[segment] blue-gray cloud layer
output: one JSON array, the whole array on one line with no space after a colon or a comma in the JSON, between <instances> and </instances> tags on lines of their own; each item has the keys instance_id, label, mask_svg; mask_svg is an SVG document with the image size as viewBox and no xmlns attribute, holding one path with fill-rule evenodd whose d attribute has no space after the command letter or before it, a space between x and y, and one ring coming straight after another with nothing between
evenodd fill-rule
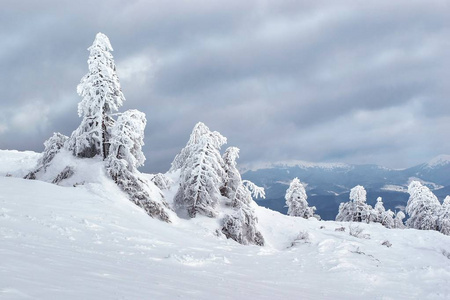
<instances>
[{"instance_id":1,"label":"blue-gray cloud layer","mask_svg":"<svg viewBox=\"0 0 450 300\"><path fill-rule=\"evenodd\" d=\"M392 167L405 167L427 160L440 153L450 153L449 112L450 76L450 5L445 1L313 1L250 1L104 1L3 1L0 13L0 104L0 148L42 151L42 142L56 130L68 135L78 126L76 85L87 70L87 50L98 31L108 35L112 43L119 76L127 100L124 109L136 108L147 113L146 145L147 171L166 171L175 155L184 145L194 124L200 120L229 138L229 144L241 148L241 163L295 159L314 161L340 161L354 163L377 163Z\"/></svg>"}]
</instances>

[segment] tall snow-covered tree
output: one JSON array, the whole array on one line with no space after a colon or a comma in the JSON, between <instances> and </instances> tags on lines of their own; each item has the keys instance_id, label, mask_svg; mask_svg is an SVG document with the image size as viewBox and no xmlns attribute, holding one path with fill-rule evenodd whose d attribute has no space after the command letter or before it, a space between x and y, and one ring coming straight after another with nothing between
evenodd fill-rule
<instances>
[{"instance_id":1,"label":"tall snow-covered tree","mask_svg":"<svg viewBox=\"0 0 450 300\"><path fill-rule=\"evenodd\" d=\"M371 206L366 203L366 191L363 186L358 185L351 189L349 199L350 197L350 201L345 203L341 203L339 207L339 212L336 217L336 221L364 222L368 223L372 222L376 220L377 216L375 212Z\"/></svg>"},{"instance_id":2,"label":"tall snow-covered tree","mask_svg":"<svg viewBox=\"0 0 450 300\"><path fill-rule=\"evenodd\" d=\"M450 196L447 196L444 200L438 216L438 230L442 233L446 235L450 235Z\"/></svg>"},{"instance_id":3,"label":"tall snow-covered tree","mask_svg":"<svg viewBox=\"0 0 450 300\"><path fill-rule=\"evenodd\" d=\"M142 177L136 168L144 164L145 158L142 150L146 121L145 114L136 110L129 110L119 115L111 130L109 155L106 160L106 167L107 171L119 187L127 193L131 201L146 211L150 216L155 217L167 222L170 222L169 216L165 210L169 207L165 202L161 203L154 200L150 196L148 183Z\"/></svg>"},{"instance_id":4,"label":"tall snow-covered tree","mask_svg":"<svg viewBox=\"0 0 450 300\"><path fill-rule=\"evenodd\" d=\"M303 185L298 178L294 178L290 184L290 185L286 192L285 196L286 204L288 207L288 215L293 216L306 218L306 219L314 216L315 207L308 207L307 196L305 189Z\"/></svg>"},{"instance_id":5,"label":"tall snow-covered tree","mask_svg":"<svg viewBox=\"0 0 450 300\"><path fill-rule=\"evenodd\" d=\"M93 157L100 154L104 159L108 156L110 141L110 128L113 126L114 120L110 115L117 111L125 99L121 89L119 79L116 73L116 68L112 54L113 49L107 36L102 33L98 33L91 47L87 48L90 52L88 63L89 71L82 79L76 90L82 99L78 106L78 115L83 118L81 124L72 134L69 144L69 149L73 151L74 155L81 157Z\"/></svg>"},{"instance_id":6,"label":"tall snow-covered tree","mask_svg":"<svg viewBox=\"0 0 450 300\"><path fill-rule=\"evenodd\" d=\"M418 181L412 181L408 187L408 192L410 195L406 208L409 218L406 223L407 227L423 230L437 230L437 217L441 206L437 198L431 191L428 187L424 186Z\"/></svg>"},{"instance_id":7,"label":"tall snow-covered tree","mask_svg":"<svg viewBox=\"0 0 450 300\"><path fill-rule=\"evenodd\" d=\"M211 217L217 216L216 206L219 200L220 194L220 189L224 183L224 177L223 160L220 154L220 149L222 145L226 143L226 138L221 135L217 132L211 132L207 126L200 122L194 128L188 143L181 153L176 157L172 166L179 166L181 169L180 182L180 186L174 198L175 206L179 212L186 211L189 217L194 218L199 213Z\"/></svg>"}]
</instances>

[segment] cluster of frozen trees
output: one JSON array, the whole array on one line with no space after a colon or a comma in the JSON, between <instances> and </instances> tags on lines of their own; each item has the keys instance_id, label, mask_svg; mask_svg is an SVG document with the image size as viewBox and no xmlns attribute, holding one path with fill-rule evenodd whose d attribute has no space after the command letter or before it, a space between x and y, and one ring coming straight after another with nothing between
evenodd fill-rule
<instances>
[{"instance_id":1,"label":"cluster of frozen trees","mask_svg":"<svg viewBox=\"0 0 450 300\"><path fill-rule=\"evenodd\" d=\"M35 170L29 173L26 178L35 179L46 170L56 155L63 149L69 151L75 156L81 158L101 157L104 161L107 172L120 188L125 191L133 202L144 209L149 215L170 223L169 216L166 211L168 207L164 201L160 202L151 199L147 182L143 179L137 168L144 164L145 158L142 150L146 121L145 114L136 110L129 110L122 113L117 112L125 100L116 71L116 67L111 53L113 49L107 36L98 32L92 45L88 49L90 53L88 61L89 72L82 78L76 90L82 99L78 106L78 113L82 120L80 125L69 138L57 132L44 143L45 147L44 152ZM75 174L71 167L67 166L56 176L53 182L57 183Z\"/></svg>"},{"instance_id":2,"label":"cluster of frozen trees","mask_svg":"<svg viewBox=\"0 0 450 300\"><path fill-rule=\"evenodd\" d=\"M390 210L385 210L381 197L378 198L374 208L366 203L366 192L363 186L356 186L350 190L350 202L341 203L339 207L339 212L336 217L336 221L362 222L368 223L377 222L388 228L412 228L424 230L436 230L442 232L443 234L450 235L450 196L447 196L441 205L439 201L429 188L423 185L418 181L412 181L407 188L410 195L405 211L410 216L405 225L403 222L405 215L402 211L395 213Z\"/></svg>"},{"instance_id":3,"label":"cluster of frozen trees","mask_svg":"<svg viewBox=\"0 0 450 300\"><path fill-rule=\"evenodd\" d=\"M288 216L302 217L307 219L311 217L314 217L320 220L320 215L315 214L316 208L315 206L309 207L307 200L307 196L305 188L298 178L294 178L290 184L289 188L287 190L285 195L286 205L288 208Z\"/></svg>"},{"instance_id":4,"label":"cluster of frozen trees","mask_svg":"<svg viewBox=\"0 0 450 300\"><path fill-rule=\"evenodd\" d=\"M249 244L264 245L264 238L257 228L257 220L253 207L254 203L252 197L264 196L264 190L249 181L242 180L241 176L236 166L236 160L239 155L239 149L235 147L228 147L222 156L220 150L227 140L218 132L212 131L203 123L199 122L194 128L186 145L176 157L172 163L171 172L179 172L179 187L174 199L175 210L178 214L185 217L194 218L199 214L209 217L220 217L222 226L221 231L227 238L231 238L242 244Z\"/></svg>"},{"instance_id":5,"label":"cluster of frozen trees","mask_svg":"<svg viewBox=\"0 0 450 300\"><path fill-rule=\"evenodd\" d=\"M402 221L405 216L403 212L400 211L396 214L389 209L386 210L383 204L381 196L378 199L374 208L370 205L366 203L367 197L367 193L363 186L358 185L350 190L350 201L340 204L338 214L336 217L336 221L361 222L370 223L377 222L388 228L404 228L403 221Z\"/></svg>"},{"instance_id":6,"label":"cluster of frozen trees","mask_svg":"<svg viewBox=\"0 0 450 300\"><path fill-rule=\"evenodd\" d=\"M222 226L220 232L242 244L264 245L264 238L257 228L257 219L253 208L255 204L252 197L264 197L264 190L249 181L243 180L236 166L236 160L239 155L239 149L231 146L221 156L220 149L227 141L220 133L211 131L203 122L196 125L185 148L175 157L170 172L179 172L179 187L174 199L173 209L163 199L152 199L149 183L136 168L144 164L145 158L142 149L144 142L144 131L147 121L144 113L134 109L120 113L119 109L125 100L120 84L112 54L113 49L107 36L99 32L89 49L88 71L76 89L82 99L78 106L78 115L82 118L81 125L68 137L56 132L45 144L45 149L35 169L25 177L29 179L39 179L47 170L53 160L62 150L80 159L96 158L102 160L107 173L122 190L128 194L129 199L142 208L151 216L170 223L168 211L174 209L181 215L193 218L199 214L221 219ZM160 189L168 189L174 182L163 174L156 174L150 180ZM76 171L72 166L67 166L51 181L57 184L73 176Z\"/></svg>"}]
</instances>

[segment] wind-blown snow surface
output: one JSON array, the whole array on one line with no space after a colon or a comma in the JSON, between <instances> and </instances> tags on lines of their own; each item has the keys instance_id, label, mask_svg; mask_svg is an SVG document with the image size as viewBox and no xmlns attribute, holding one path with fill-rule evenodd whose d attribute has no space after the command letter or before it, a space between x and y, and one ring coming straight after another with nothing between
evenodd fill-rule
<instances>
[{"instance_id":1,"label":"wind-blown snow surface","mask_svg":"<svg viewBox=\"0 0 450 300\"><path fill-rule=\"evenodd\" d=\"M126 199L123 193L105 176L94 183L71 187L62 187L43 182L0 176L0 299L175 299L343 299L449 299L450 292L450 237L431 231L387 229L378 224L350 224L362 228L367 238L358 238L348 234L350 223L326 222L289 217L264 208L257 208L260 228L268 244L264 247L243 246L214 234L219 225L217 220L201 217L184 221L173 216L173 225L150 218L139 208ZM391 247L381 245L386 239L391 243ZM304 239L294 241L302 231ZM334 230L342 226L346 228L345 232Z\"/></svg>"}]
</instances>

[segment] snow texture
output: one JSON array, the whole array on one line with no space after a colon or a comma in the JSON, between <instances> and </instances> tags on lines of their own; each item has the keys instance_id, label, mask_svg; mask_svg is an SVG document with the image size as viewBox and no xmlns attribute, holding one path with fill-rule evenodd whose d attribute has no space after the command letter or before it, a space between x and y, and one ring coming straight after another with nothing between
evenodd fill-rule
<instances>
[{"instance_id":1,"label":"snow texture","mask_svg":"<svg viewBox=\"0 0 450 300\"><path fill-rule=\"evenodd\" d=\"M8 299L250 299L450 299L450 237L434 231L387 229L377 223L357 223L365 234L370 234L370 240L349 235L349 223L290 217L261 207L255 207L259 227L265 239L265 247L243 246L234 241L214 234L219 220L200 216L190 220L181 219L173 214L173 224L167 224L151 218L128 200L125 194L104 174L98 174L96 183L64 187L43 182L0 176L0 299ZM17 161L22 163L8 167L8 173L17 174L33 168L39 158L36 154L0 151L0 162ZM167 198L171 190L165 190Z\"/></svg>"}]
</instances>

